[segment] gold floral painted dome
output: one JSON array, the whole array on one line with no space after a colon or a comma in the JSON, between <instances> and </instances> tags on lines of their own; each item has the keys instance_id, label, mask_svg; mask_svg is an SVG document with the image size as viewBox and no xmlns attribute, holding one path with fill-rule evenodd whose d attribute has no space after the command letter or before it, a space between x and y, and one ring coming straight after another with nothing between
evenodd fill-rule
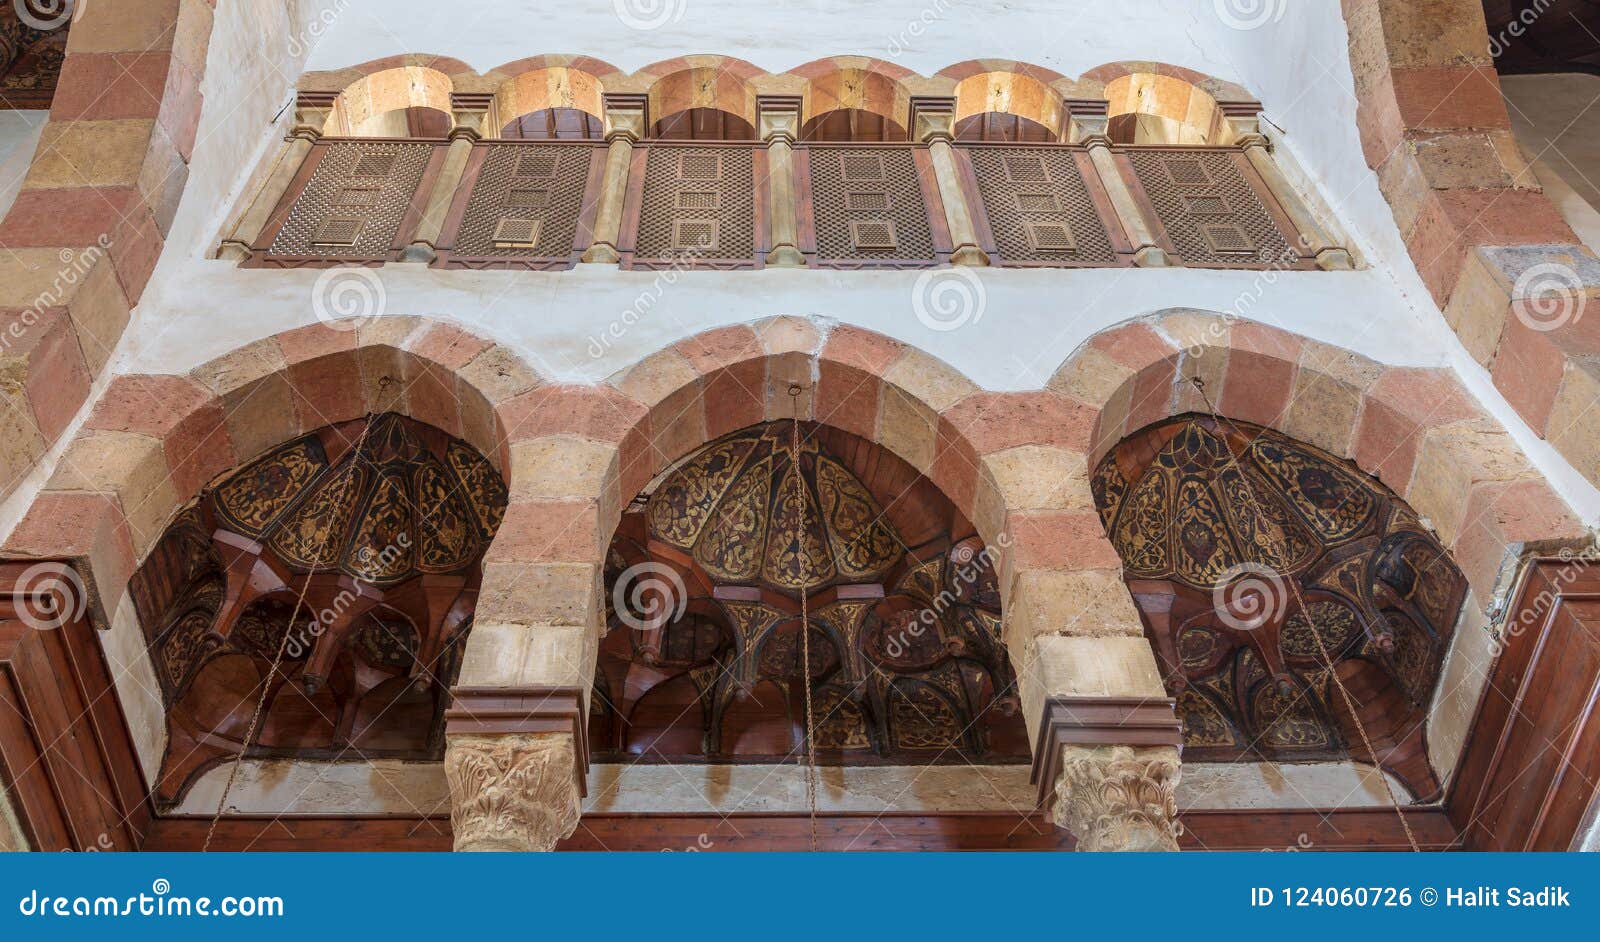
<instances>
[{"instance_id":1,"label":"gold floral painted dome","mask_svg":"<svg viewBox=\"0 0 1600 942\"><path fill-rule=\"evenodd\" d=\"M819 446L816 437L802 433L800 465L802 484L796 489L789 425L776 423L732 434L712 444L670 473L649 498L647 513L650 537L691 557L716 582L733 585L765 584L784 592L813 591L832 585L881 582L902 557L902 544L867 487L842 462Z\"/></svg>"},{"instance_id":2,"label":"gold floral painted dome","mask_svg":"<svg viewBox=\"0 0 1600 942\"><path fill-rule=\"evenodd\" d=\"M483 553L500 523L506 501L504 482L477 450L439 430L391 412L323 429L284 444L235 472L202 499L218 525L263 544L294 571L336 571L380 586L397 584L416 575L450 573L470 567Z\"/></svg>"}]
</instances>

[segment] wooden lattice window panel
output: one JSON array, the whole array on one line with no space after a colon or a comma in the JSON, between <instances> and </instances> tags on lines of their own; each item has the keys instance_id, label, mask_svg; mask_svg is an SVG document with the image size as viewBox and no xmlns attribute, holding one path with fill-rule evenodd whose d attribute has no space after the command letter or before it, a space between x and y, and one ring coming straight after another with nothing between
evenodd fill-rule
<instances>
[{"instance_id":1,"label":"wooden lattice window panel","mask_svg":"<svg viewBox=\"0 0 1600 942\"><path fill-rule=\"evenodd\" d=\"M493 237L495 245L502 248L532 249L538 246L542 221L537 219L511 218L502 218L497 224Z\"/></svg>"},{"instance_id":2,"label":"wooden lattice window panel","mask_svg":"<svg viewBox=\"0 0 1600 942\"><path fill-rule=\"evenodd\" d=\"M719 192L715 190L680 190L677 196L676 208L680 210L693 211L713 211L717 209L719 204Z\"/></svg>"},{"instance_id":3,"label":"wooden lattice window panel","mask_svg":"<svg viewBox=\"0 0 1600 942\"><path fill-rule=\"evenodd\" d=\"M357 244L363 225L363 219L351 217L329 217L322 222L312 240L314 245L347 247Z\"/></svg>"},{"instance_id":4,"label":"wooden lattice window panel","mask_svg":"<svg viewBox=\"0 0 1600 942\"><path fill-rule=\"evenodd\" d=\"M748 267L756 265L755 206L755 158L753 149L744 147L705 147L652 144L644 155L645 167L639 195L638 218L629 267L652 268L685 264L717 268Z\"/></svg>"},{"instance_id":5,"label":"wooden lattice window panel","mask_svg":"<svg viewBox=\"0 0 1600 942\"><path fill-rule=\"evenodd\" d=\"M1256 247L1249 234L1239 226L1228 224L1219 225L1201 225L1199 229L1212 251L1218 254L1243 254L1247 256L1254 256Z\"/></svg>"},{"instance_id":6,"label":"wooden lattice window panel","mask_svg":"<svg viewBox=\"0 0 1600 942\"><path fill-rule=\"evenodd\" d=\"M1069 226L1063 222L1027 222L1026 227L1030 247L1036 252L1046 252L1055 253L1072 251L1077 247Z\"/></svg>"},{"instance_id":7,"label":"wooden lattice window panel","mask_svg":"<svg viewBox=\"0 0 1600 942\"><path fill-rule=\"evenodd\" d=\"M847 210L866 212L887 212L891 207L891 200L888 192L878 191L852 191L845 194L845 206Z\"/></svg>"},{"instance_id":8,"label":"wooden lattice window panel","mask_svg":"<svg viewBox=\"0 0 1600 942\"><path fill-rule=\"evenodd\" d=\"M479 145L487 149L452 249L451 259L463 263L518 262L541 268L570 264L594 152L592 147L573 144L515 144ZM512 220L538 223L524 238L503 238L502 224Z\"/></svg>"},{"instance_id":9,"label":"wooden lattice window panel","mask_svg":"<svg viewBox=\"0 0 1600 942\"><path fill-rule=\"evenodd\" d=\"M1044 164L1043 156L1037 155L1009 154L1002 157L1008 180L1020 183L1048 183L1050 176Z\"/></svg>"},{"instance_id":10,"label":"wooden lattice window panel","mask_svg":"<svg viewBox=\"0 0 1600 942\"><path fill-rule=\"evenodd\" d=\"M721 154L713 152L685 152L680 155L680 178L686 180L699 180L714 181L720 179L722 172Z\"/></svg>"},{"instance_id":11,"label":"wooden lattice window panel","mask_svg":"<svg viewBox=\"0 0 1600 942\"><path fill-rule=\"evenodd\" d=\"M674 220L673 227L673 247L679 251L699 253L704 252L715 252L718 244L719 226L717 220L707 219Z\"/></svg>"},{"instance_id":12,"label":"wooden lattice window panel","mask_svg":"<svg viewBox=\"0 0 1600 942\"><path fill-rule=\"evenodd\" d=\"M1232 209L1225 198L1219 195L1193 194L1184 194L1182 198L1187 212L1192 215L1207 215L1224 216L1231 215Z\"/></svg>"},{"instance_id":13,"label":"wooden lattice window panel","mask_svg":"<svg viewBox=\"0 0 1600 942\"><path fill-rule=\"evenodd\" d=\"M1091 196L1075 150L1057 146L971 146L963 149L971 162L988 222L1003 265L1112 265L1118 258L1099 212Z\"/></svg>"},{"instance_id":14,"label":"wooden lattice window panel","mask_svg":"<svg viewBox=\"0 0 1600 942\"><path fill-rule=\"evenodd\" d=\"M1298 257L1240 165L1243 158L1233 150L1191 150L1181 152L1151 149L1129 150L1128 157L1156 215L1183 264L1195 266L1257 266Z\"/></svg>"},{"instance_id":15,"label":"wooden lattice window panel","mask_svg":"<svg viewBox=\"0 0 1600 942\"><path fill-rule=\"evenodd\" d=\"M518 154L515 175L526 177L553 177L560 166L560 154L556 149L546 148L528 148Z\"/></svg>"},{"instance_id":16,"label":"wooden lattice window panel","mask_svg":"<svg viewBox=\"0 0 1600 942\"><path fill-rule=\"evenodd\" d=\"M892 221L875 219L867 220L851 220L849 224L853 246L858 252L891 251L896 249L898 244L895 235L895 228Z\"/></svg>"},{"instance_id":17,"label":"wooden lattice window panel","mask_svg":"<svg viewBox=\"0 0 1600 942\"><path fill-rule=\"evenodd\" d=\"M547 208L550 203L551 191L547 188L514 187L509 190L505 203L507 208L525 209L530 210Z\"/></svg>"},{"instance_id":18,"label":"wooden lattice window panel","mask_svg":"<svg viewBox=\"0 0 1600 942\"><path fill-rule=\"evenodd\" d=\"M363 141L331 141L318 145L316 168L262 255L268 264L307 259L329 258L340 261L385 260L395 256L394 247L434 150L431 144Z\"/></svg>"},{"instance_id":19,"label":"wooden lattice window panel","mask_svg":"<svg viewBox=\"0 0 1600 942\"><path fill-rule=\"evenodd\" d=\"M888 146L870 148L816 145L807 148L818 264L836 267L920 267L935 263L937 259L927 210L913 148Z\"/></svg>"},{"instance_id":20,"label":"wooden lattice window panel","mask_svg":"<svg viewBox=\"0 0 1600 942\"><path fill-rule=\"evenodd\" d=\"M392 173L395 165L395 155L391 153L364 153L358 160L352 173L354 177L371 178L386 178Z\"/></svg>"},{"instance_id":21,"label":"wooden lattice window panel","mask_svg":"<svg viewBox=\"0 0 1600 942\"><path fill-rule=\"evenodd\" d=\"M347 187L342 189L334 199L333 204L338 207L345 208L370 209L377 207L381 201L382 191L381 187Z\"/></svg>"},{"instance_id":22,"label":"wooden lattice window panel","mask_svg":"<svg viewBox=\"0 0 1600 942\"><path fill-rule=\"evenodd\" d=\"M886 179L887 170L882 154L870 153L844 153L839 156L842 178L847 181L882 181Z\"/></svg>"}]
</instances>

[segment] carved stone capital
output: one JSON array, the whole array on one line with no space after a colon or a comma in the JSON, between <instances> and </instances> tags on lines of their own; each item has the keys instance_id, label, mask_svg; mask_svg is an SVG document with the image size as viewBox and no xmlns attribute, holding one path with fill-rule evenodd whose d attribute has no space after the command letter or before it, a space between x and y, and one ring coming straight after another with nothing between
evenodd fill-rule
<instances>
[{"instance_id":1,"label":"carved stone capital","mask_svg":"<svg viewBox=\"0 0 1600 942\"><path fill-rule=\"evenodd\" d=\"M1175 790L1180 777L1179 753L1174 747L1065 746L1051 814L1053 822L1075 834L1079 851L1176 851L1182 829L1177 820Z\"/></svg>"},{"instance_id":2,"label":"carved stone capital","mask_svg":"<svg viewBox=\"0 0 1600 942\"><path fill-rule=\"evenodd\" d=\"M451 793L455 851L549 851L576 828L581 813L573 737L566 733L522 733L503 735L452 735L446 738L445 772Z\"/></svg>"}]
</instances>

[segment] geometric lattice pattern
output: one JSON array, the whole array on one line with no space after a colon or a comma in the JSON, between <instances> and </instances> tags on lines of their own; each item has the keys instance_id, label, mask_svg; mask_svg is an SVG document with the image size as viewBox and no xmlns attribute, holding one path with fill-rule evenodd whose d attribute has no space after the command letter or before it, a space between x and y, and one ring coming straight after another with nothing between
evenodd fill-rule
<instances>
[{"instance_id":1,"label":"geometric lattice pattern","mask_svg":"<svg viewBox=\"0 0 1600 942\"><path fill-rule=\"evenodd\" d=\"M1002 263L1049 265L1108 265L1116 262L1116 255L1096 207L1089 194L1072 149L1040 147L1015 148L995 147L966 147Z\"/></svg>"},{"instance_id":2,"label":"geometric lattice pattern","mask_svg":"<svg viewBox=\"0 0 1600 942\"><path fill-rule=\"evenodd\" d=\"M1183 264L1193 267L1258 267L1286 262L1292 265L1299 257L1279 229L1239 166L1240 156L1231 151L1205 151L1189 149L1157 150L1137 149L1126 151L1158 218L1171 239Z\"/></svg>"},{"instance_id":3,"label":"geometric lattice pattern","mask_svg":"<svg viewBox=\"0 0 1600 942\"><path fill-rule=\"evenodd\" d=\"M404 218L418 190L435 145L423 143L398 143L359 141L342 141L320 144L326 151L305 188L299 195L266 254L273 257L308 257L333 260L386 260L393 255L392 247Z\"/></svg>"},{"instance_id":4,"label":"geometric lattice pattern","mask_svg":"<svg viewBox=\"0 0 1600 942\"><path fill-rule=\"evenodd\" d=\"M738 268L756 265L754 150L742 147L688 147L654 144L648 148L631 268L682 267Z\"/></svg>"},{"instance_id":5,"label":"geometric lattice pattern","mask_svg":"<svg viewBox=\"0 0 1600 942\"><path fill-rule=\"evenodd\" d=\"M912 147L849 147L812 145L808 147L812 201L819 265L836 268L917 268L937 263L927 209Z\"/></svg>"},{"instance_id":6,"label":"geometric lattice pattern","mask_svg":"<svg viewBox=\"0 0 1600 942\"><path fill-rule=\"evenodd\" d=\"M570 264L595 148L585 144L480 144L486 153L451 253L452 263L473 265L491 261L524 262L542 268L552 264Z\"/></svg>"}]
</instances>

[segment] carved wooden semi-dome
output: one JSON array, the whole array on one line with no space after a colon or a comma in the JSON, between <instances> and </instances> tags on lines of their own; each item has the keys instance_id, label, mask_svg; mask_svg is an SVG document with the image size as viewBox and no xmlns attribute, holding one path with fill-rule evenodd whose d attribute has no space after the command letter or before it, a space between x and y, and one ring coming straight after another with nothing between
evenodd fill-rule
<instances>
[{"instance_id":1,"label":"carved wooden semi-dome","mask_svg":"<svg viewBox=\"0 0 1600 942\"><path fill-rule=\"evenodd\" d=\"M1092 484L1102 519L1119 555L1184 723L1185 758L1203 761L1252 757L1280 761L1309 761L1351 756L1368 761L1363 729L1381 766L1404 782L1417 798L1431 797L1441 789L1426 757L1425 717L1465 594L1466 581L1443 548L1399 497L1349 463L1268 429L1193 414L1150 427L1121 442L1099 465ZM1349 692L1355 714L1332 682L1335 674Z\"/></svg>"},{"instance_id":2,"label":"carved wooden semi-dome","mask_svg":"<svg viewBox=\"0 0 1600 942\"><path fill-rule=\"evenodd\" d=\"M745 429L711 443L659 479L627 508L608 556L606 579L611 624L602 645L591 719L591 746L599 756L637 760L782 761L801 753L805 732L800 595L804 592L810 625L810 662L818 760L830 763L911 763L1026 760L1029 748L1016 705L1015 682L1002 645L995 561L966 521L932 483L879 446L835 429L802 422L798 489L788 421Z\"/></svg>"},{"instance_id":3,"label":"carved wooden semi-dome","mask_svg":"<svg viewBox=\"0 0 1600 942\"><path fill-rule=\"evenodd\" d=\"M442 748L442 714L476 599L481 559L498 527L507 501L504 483L490 464L470 446L432 427L392 413L328 427L278 446L207 487L164 534L130 585L168 709L168 748L156 794L159 803L173 805L203 769L237 754L339 758L372 757L437 758ZM264 703L256 735L246 742L265 687Z\"/></svg>"}]
</instances>

